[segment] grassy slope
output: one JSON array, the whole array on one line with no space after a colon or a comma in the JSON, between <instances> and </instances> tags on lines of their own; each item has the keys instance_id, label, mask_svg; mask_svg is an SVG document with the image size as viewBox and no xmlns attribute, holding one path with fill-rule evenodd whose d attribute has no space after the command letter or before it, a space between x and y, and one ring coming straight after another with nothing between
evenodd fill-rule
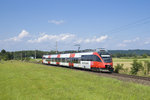
<instances>
[{"instance_id":1,"label":"grassy slope","mask_svg":"<svg viewBox=\"0 0 150 100\"><path fill-rule=\"evenodd\" d=\"M98 76L85 72L77 71L64 68L56 67L52 67L43 65L39 65L14 61L12 62L8 62L0 63L0 100L69 100L121 100L140 100L144 99L146 100L150 100L150 96L149 95L150 91L150 87L131 83L123 82L110 78L106 78Z\"/></svg>"}]
</instances>

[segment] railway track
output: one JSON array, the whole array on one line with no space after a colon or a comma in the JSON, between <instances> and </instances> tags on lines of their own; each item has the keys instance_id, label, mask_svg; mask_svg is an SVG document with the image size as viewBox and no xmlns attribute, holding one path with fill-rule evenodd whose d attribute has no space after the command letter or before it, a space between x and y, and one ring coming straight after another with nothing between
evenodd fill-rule
<instances>
[{"instance_id":1,"label":"railway track","mask_svg":"<svg viewBox=\"0 0 150 100\"><path fill-rule=\"evenodd\" d=\"M64 68L68 68L72 70L80 71L84 71L89 73L94 74L101 76L113 78L123 81L128 82L132 82L136 83L150 86L150 77L146 77L140 76L131 75L116 73L110 73L96 72L88 70L76 68L65 67L59 66L60 67ZM55 67L57 66L50 65L46 65L49 66Z\"/></svg>"},{"instance_id":2,"label":"railway track","mask_svg":"<svg viewBox=\"0 0 150 100\"><path fill-rule=\"evenodd\" d=\"M112 75L117 76L125 77L130 78L132 78L140 80L150 81L150 77L137 76L133 75L122 74L116 73L112 73Z\"/></svg>"},{"instance_id":3,"label":"railway track","mask_svg":"<svg viewBox=\"0 0 150 100\"><path fill-rule=\"evenodd\" d=\"M106 73L96 73L96 74L101 76L113 78L126 82L131 82L141 84L150 86L150 77L137 76L133 75L122 74L116 73L110 73L112 74L108 73L110 74Z\"/></svg>"}]
</instances>

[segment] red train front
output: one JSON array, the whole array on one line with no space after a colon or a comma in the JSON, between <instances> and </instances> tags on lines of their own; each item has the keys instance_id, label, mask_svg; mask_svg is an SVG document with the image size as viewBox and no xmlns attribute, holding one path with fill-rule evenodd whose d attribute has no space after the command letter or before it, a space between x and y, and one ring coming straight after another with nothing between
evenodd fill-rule
<instances>
[{"instance_id":1,"label":"red train front","mask_svg":"<svg viewBox=\"0 0 150 100\"><path fill-rule=\"evenodd\" d=\"M106 71L113 72L113 64L111 55L107 52L95 52L92 54L97 56L95 57L97 57L95 61L92 61L91 65L91 69L95 71Z\"/></svg>"}]
</instances>

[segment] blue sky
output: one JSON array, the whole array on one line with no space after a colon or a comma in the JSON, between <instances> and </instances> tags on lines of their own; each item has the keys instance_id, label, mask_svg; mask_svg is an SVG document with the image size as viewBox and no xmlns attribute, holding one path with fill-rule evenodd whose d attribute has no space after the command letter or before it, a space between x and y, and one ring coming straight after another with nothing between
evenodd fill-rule
<instances>
[{"instance_id":1,"label":"blue sky","mask_svg":"<svg viewBox=\"0 0 150 100\"><path fill-rule=\"evenodd\" d=\"M34 49L43 50L55 50L56 40L58 44L58 50L76 50L75 44L81 44L81 49L98 48L104 48L113 50L135 49L150 49L150 1L148 0L0 0L0 49L6 49L7 51L24 50L36 50Z\"/></svg>"}]
</instances>

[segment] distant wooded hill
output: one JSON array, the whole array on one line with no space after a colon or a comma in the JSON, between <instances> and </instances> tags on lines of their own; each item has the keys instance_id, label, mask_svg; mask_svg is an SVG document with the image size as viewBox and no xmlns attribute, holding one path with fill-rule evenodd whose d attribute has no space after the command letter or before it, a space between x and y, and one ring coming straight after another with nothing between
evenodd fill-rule
<instances>
[{"instance_id":1,"label":"distant wooded hill","mask_svg":"<svg viewBox=\"0 0 150 100\"><path fill-rule=\"evenodd\" d=\"M112 57L133 57L142 56L143 58L147 58L145 57L150 56L150 50L109 50L109 51L112 55Z\"/></svg>"},{"instance_id":2,"label":"distant wooded hill","mask_svg":"<svg viewBox=\"0 0 150 100\"><path fill-rule=\"evenodd\" d=\"M12 52L8 52L3 49L2 51L1 49L0 55L0 59L10 60L11 59L19 59L23 60L27 58L42 58L43 55L50 54L56 54L56 51L44 51L34 50L18 51ZM140 56L145 57L150 56L150 50L108 50L112 55L112 57L135 57ZM58 54L61 53L73 53L78 52L78 51L70 50L68 51L62 51L58 52ZM89 50L91 49L88 49L79 51L80 52L90 51Z\"/></svg>"},{"instance_id":3,"label":"distant wooded hill","mask_svg":"<svg viewBox=\"0 0 150 100\"><path fill-rule=\"evenodd\" d=\"M118 54L116 53L125 54L132 54L141 55L145 54L150 55L150 50L141 50L137 49L139 50L107 50L112 54Z\"/></svg>"}]
</instances>

